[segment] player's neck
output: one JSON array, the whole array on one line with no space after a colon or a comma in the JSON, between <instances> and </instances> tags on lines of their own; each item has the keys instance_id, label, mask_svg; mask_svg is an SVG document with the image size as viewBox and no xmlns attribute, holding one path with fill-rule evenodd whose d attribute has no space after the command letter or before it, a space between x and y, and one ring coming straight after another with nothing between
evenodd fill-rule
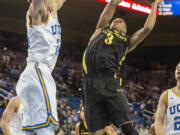
<instances>
[{"instance_id":1,"label":"player's neck","mask_svg":"<svg viewBox=\"0 0 180 135\"><path fill-rule=\"evenodd\" d=\"M177 80L177 86L176 87L179 92L180 90L180 80Z\"/></svg>"}]
</instances>

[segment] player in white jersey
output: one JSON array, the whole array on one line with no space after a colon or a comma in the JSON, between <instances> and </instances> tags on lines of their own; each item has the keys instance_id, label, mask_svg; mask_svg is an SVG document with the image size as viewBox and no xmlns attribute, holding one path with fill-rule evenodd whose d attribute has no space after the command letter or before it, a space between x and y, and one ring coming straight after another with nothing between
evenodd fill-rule
<instances>
[{"instance_id":1,"label":"player in white jersey","mask_svg":"<svg viewBox=\"0 0 180 135\"><path fill-rule=\"evenodd\" d=\"M174 88L167 90L163 93L162 94L159 100L159 102L156 116L155 123L156 134L159 135L180 135L180 61L176 68L175 73L175 77L177 81L177 85Z\"/></svg>"},{"instance_id":2,"label":"player in white jersey","mask_svg":"<svg viewBox=\"0 0 180 135\"><path fill-rule=\"evenodd\" d=\"M20 105L20 101L17 96L13 98L9 101L9 102L3 114L1 122L1 127L4 134L5 135L31 135L31 133L23 132L22 129L21 111L22 106Z\"/></svg>"},{"instance_id":3,"label":"player in white jersey","mask_svg":"<svg viewBox=\"0 0 180 135\"><path fill-rule=\"evenodd\" d=\"M59 125L57 113L56 94L56 86L53 78L51 73L55 66L59 52L61 44L61 28L58 19L57 12L64 4L65 0L31 0L30 3L29 9L27 12L26 20L28 43L28 52L27 65L25 69L21 75L16 87L16 91L19 98L23 106L22 113L23 114L22 125L24 131L28 131L35 132L39 135L54 135L54 127Z\"/></svg>"}]
</instances>

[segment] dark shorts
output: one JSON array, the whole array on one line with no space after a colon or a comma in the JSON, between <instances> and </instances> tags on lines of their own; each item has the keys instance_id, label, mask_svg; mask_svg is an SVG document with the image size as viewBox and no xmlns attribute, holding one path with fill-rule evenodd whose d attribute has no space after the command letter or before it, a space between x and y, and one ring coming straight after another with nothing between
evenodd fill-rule
<instances>
[{"instance_id":1,"label":"dark shorts","mask_svg":"<svg viewBox=\"0 0 180 135\"><path fill-rule=\"evenodd\" d=\"M94 132L98 130L102 129L106 126L113 124L117 127L118 127L123 123L131 121L130 115L130 111L128 106L128 102L126 96L124 95L120 86L120 80L113 77L86 77L83 81L84 103L85 117L89 131Z\"/></svg>"}]
</instances>

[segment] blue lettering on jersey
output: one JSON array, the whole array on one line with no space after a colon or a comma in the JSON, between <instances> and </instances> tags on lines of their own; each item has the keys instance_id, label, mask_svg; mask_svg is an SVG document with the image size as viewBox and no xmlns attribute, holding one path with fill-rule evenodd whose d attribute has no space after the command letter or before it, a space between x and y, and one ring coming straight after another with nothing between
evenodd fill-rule
<instances>
[{"instance_id":1,"label":"blue lettering on jersey","mask_svg":"<svg viewBox=\"0 0 180 135\"><path fill-rule=\"evenodd\" d=\"M174 105L170 107L169 108L170 114L173 115L177 113L180 113L180 104L176 104L178 105ZM180 130L180 116L176 116L174 119L174 130Z\"/></svg>"},{"instance_id":2,"label":"blue lettering on jersey","mask_svg":"<svg viewBox=\"0 0 180 135\"><path fill-rule=\"evenodd\" d=\"M56 50L55 55L57 55L60 51L60 45L59 45L56 47ZM58 45L60 41L60 39L57 39L57 40Z\"/></svg>"},{"instance_id":3,"label":"blue lettering on jersey","mask_svg":"<svg viewBox=\"0 0 180 135\"><path fill-rule=\"evenodd\" d=\"M169 107L170 111L170 114L173 115L176 113L176 106L175 105L171 107Z\"/></svg>"},{"instance_id":4,"label":"blue lettering on jersey","mask_svg":"<svg viewBox=\"0 0 180 135\"><path fill-rule=\"evenodd\" d=\"M180 112L180 104L176 104L178 105L174 105L170 107L169 108L170 114L173 115L178 112Z\"/></svg>"},{"instance_id":5,"label":"blue lettering on jersey","mask_svg":"<svg viewBox=\"0 0 180 135\"><path fill-rule=\"evenodd\" d=\"M61 40L61 36L60 38L61 32L61 28L59 24L57 24L52 26L51 27L53 36L54 35L58 35L60 36L56 39L57 45L55 53L55 55L58 55L60 51L60 49L61 45L60 47L61 43L60 45Z\"/></svg>"},{"instance_id":6,"label":"blue lettering on jersey","mask_svg":"<svg viewBox=\"0 0 180 135\"><path fill-rule=\"evenodd\" d=\"M54 35L59 34L60 36L61 32L61 28L59 24L57 24L52 26L51 27L53 36Z\"/></svg>"},{"instance_id":7,"label":"blue lettering on jersey","mask_svg":"<svg viewBox=\"0 0 180 135\"><path fill-rule=\"evenodd\" d=\"M174 119L175 123L174 124L174 130L180 130L180 116L176 116Z\"/></svg>"}]
</instances>

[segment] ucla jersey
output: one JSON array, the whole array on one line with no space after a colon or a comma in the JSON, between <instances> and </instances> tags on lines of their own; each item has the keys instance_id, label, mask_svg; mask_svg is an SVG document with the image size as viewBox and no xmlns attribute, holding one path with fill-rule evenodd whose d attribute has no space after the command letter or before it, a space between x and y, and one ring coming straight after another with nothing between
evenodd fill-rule
<instances>
[{"instance_id":1,"label":"ucla jersey","mask_svg":"<svg viewBox=\"0 0 180 135\"><path fill-rule=\"evenodd\" d=\"M173 89L167 90L166 93L166 98L167 102L166 102L168 107L167 108L166 114L165 118L164 123L165 134L168 135L180 135L180 94L176 93L174 87Z\"/></svg>"},{"instance_id":2,"label":"ucla jersey","mask_svg":"<svg viewBox=\"0 0 180 135\"><path fill-rule=\"evenodd\" d=\"M57 14L51 11L51 12L48 13L48 19L46 23L39 25L30 25L30 21L27 15L26 19L27 17L27 25L26 23L27 29L28 47L28 55L27 62L37 62L47 64L51 71L54 69L57 59L60 50L61 44L61 28L59 23L58 20Z\"/></svg>"}]
</instances>

